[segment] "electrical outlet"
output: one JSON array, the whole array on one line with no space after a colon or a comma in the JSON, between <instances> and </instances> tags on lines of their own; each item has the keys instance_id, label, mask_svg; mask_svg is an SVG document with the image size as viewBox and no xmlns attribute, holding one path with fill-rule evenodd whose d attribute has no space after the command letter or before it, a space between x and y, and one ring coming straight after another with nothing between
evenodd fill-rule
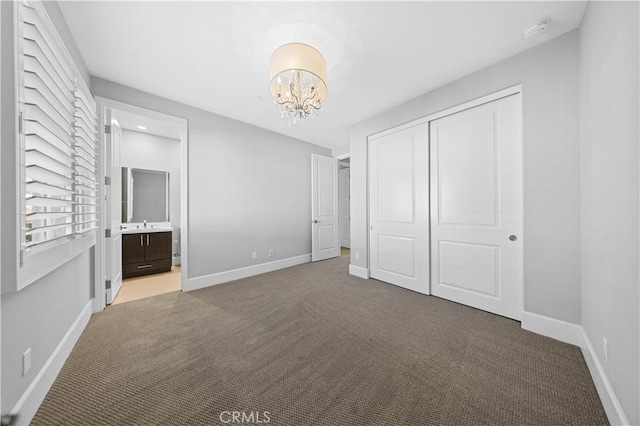
<instances>
[{"instance_id":1,"label":"electrical outlet","mask_svg":"<svg viewBox=\"0 0 640 426\"><path fill-rule=\"evenodd\" d=\"M603 354L605 362L606 363L608 363L609 359L609 357L608 342L606 338L603 338Z\"/></svg>"},{"instance_id":2,"label":"electrical outlet","mask_svg":"<svg viewBox=\"0 0 640 426\"><path fill-rule=\"evenodd\" d=\"M254 251L252 253L252 259L257 259L258 255L257 257L257 253L258 252Z\"/></svg>"},{"instance_id":3,"label":"electrical outlet","mask_svg":"<svg viewBox=\"0 0 640 426\"><path fill-rule=\"evenodd\" d=\"M360 260L360 254L361 253L357 252L355 254L355 260Z\"/></svg>"},{"instance_id":4,"label":"electrical outlet","mask_svg":"<svg viewBox=\"0 0 640 426\"><path fill-rule=\"evenodd\" d=\"M268 253L269 257L273 257L274 253L274 250L272 249L270 249Z\"/></svg>"},{"instance_id":5,"label":"electrical outlet","mask_svg":"<svg viewBox=\"0 0 640 426\"><path fill-rule=\"evenodd\" d=\"M27 374L30 369L31 365L31 348L29 348L23 353L22 360L22 375L23 377Z\"/></svg>"}]
</instances>

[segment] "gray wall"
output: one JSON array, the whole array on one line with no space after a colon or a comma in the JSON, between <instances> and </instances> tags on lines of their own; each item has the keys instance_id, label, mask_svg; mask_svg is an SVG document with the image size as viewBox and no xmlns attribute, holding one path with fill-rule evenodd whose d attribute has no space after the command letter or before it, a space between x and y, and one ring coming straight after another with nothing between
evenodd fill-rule
<instances>
[{"instance_id":1,"label":"gray wall","mask_svg":"<svg viewBox=\"0 0 640 426\"><path fill-rule=\"evenodd\" d=\"M328 149L282 135L98 78L91 78L91 90L96 95L188 119L189 239L189 279L210 274L310 253L311 249L310 218L310 181L311 153L331 155ZM259 259L251 260L252 251L257 251ZM268 257L268 251L274 248L274 257ZM280 119L274 108L274 119Z\"/></svg>"},{"instance_id":2,"label":"gray wall","mask_svg":"<svg viewBox=\"0 0 640 426\"><path fill-rule=\"evenodd\" d=\"M0 103L0 140L4 140L4 136L2 133L2 123L3 117L2 112L3 106L1 101ZM2 91L3 83L1 83L2 75L3 71L0 64L0 99L2 99L3 92ZM0 28L0 51L4 51L4 46L2 43L4 36L2 31ZM2 153L0 149L0 187L2 180ZM0 242L2 239L2 225L1 227L2 219L2 210L0 207ZM0 293L0 341L1 339L1 327L2 323L1 316L2 312L1 303L1 290ZM3 8L0 4L0 25L4 25L2 20L3 12ZM0 406L1 404L1 381L1 370L0 373ZM2 361L1 348L0 349L0 371L1 369ZM2 270L2 266L0 261L0 280L1 280ZM0 254L3 252L0 246ZM1 407L0 408L0 412L4 412ZM0 283L0 290L1 288L1 282ZM0 260L2 259L0 255Z\"/></svg>"},{"instance_id":3,"label":"gray wall","mask_svg":"<svg viewBox=\"0 0 640 426\"><path fill-rule=\"evenodd\" d=\"M0 100L2 104L1 117L2 124L0 149L1 173L0 191L2 198L0 205L2 209L1 217L2 235L0 242L0 251L2 262L1 278L2 284L2 291L13 286L17 279L17 270L18 254L16 248L16 242L19 237L19 230L16 226L18 218L18 211L15 201L19 187L17 183L17 177L16 144L9 143L16 140L16 130L17 116L15 110L16 105L15 84L16 80L14 58L14 28L13 15L15 6L14 2L0 2L0 7L2 11L0 30L2 32L0 64Z\"/></svg>"},{"instance_id":4,"label":"gray wall","mask_svg":"<svg viewBox=\"0 0 640 426\"><path fill-rule=\"evenodd\" d=\"M579 167L578 86L577 78L578 58L578 31L573 31L537 47L512 57L385 112L352 128L350 136L352 205L352 232L351 263L356 266L367 267L367 136L375 133L519 83L523 85L524 179L524 257L525 310L572 323L580 324L580 290ZM360 260L355 259L356 253L360 254Z\"/></svg>"},{"instance_id":5,"label":"gray wall","mask_svg":"<svg viewBox=\"0 0 640 426\"><path fill-rule=\"evenodd\" d=\"M580 88L582 189L581 195L582 275L582 309L583 327L591 341L630 423L640 424L639 403L640 399L639 296L639 171L639 53L639 4L635 2L589 2L580 31ZM609 341L609 362L605 362L602 350L603 337Z\"/></svg>"},{"instance_id":6,"label":"gray wall","mask_svg":"<svg viewBox=\"0 0 640 426\"><path fill-rule=\"evenodd\" d=\"M4 414L10 410L25 391L89 300L93 280L90 274L92 251L87 251L19 292L3 293L1 301L1 356L2 396L1 410ZM1 8L2 54L1 58L2 74L0 89L2 96L2 150L1 154L2 186L2 283L16 279L15 270L11 267L16 257L17 238L15 216L18 211L15 199L17 185L15 175L15 153L16 145L11 143L15 138L15 128L13 54L13 44L12 23L14 2L0 2ZM32 351L32 368L25 377L21 377L22 363L22 353L31 346ZM58 21L59 15L53 14L52 19L58 28L66 27L66 23Z\"/></svg>"},{"instance_id":7,"label":"gray wall","mask_svg":"<svg viewBox=\"0 0 640 426\"><path fill-rule=\"evenodd\" d=\"M87 251L19 292L2 294L1 322L2 326L2 363L1 367L2 383L2 413L8 413L26 390L90 299L90 289L93 281L91 263L92 251ZM31 347L32 366L25 377L21 377L22 365L22 354Z\"/></svg>"},{"instance_id":8,"label":"gray wall","mask_svg":"<svg viewBox=\"0 0 640 426\"><path fill-rule=\"evenodd\" d=\"M173 240L179 240L181 221L181 145L179 140L123 129L122 138L122 166L125 167L167 171L170 173L170 222L174 229ZM179 252L179 243L176 250Z\"/></svg>"}]
</instances>

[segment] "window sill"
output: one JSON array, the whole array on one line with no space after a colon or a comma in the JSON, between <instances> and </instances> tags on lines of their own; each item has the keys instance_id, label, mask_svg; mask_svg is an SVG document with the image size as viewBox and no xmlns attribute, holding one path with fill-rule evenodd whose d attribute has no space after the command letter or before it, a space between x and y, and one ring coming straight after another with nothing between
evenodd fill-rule
<instances>
[{"instance_id":1,"label":"window sill","mask_svg":"<svg viewBox=\"0 0 640 426\"><path fill-rule=\"evenodd\" d=\"M68 240L45 250L39 251L25 256L24 262L24 266L20 268L20 282L15 290L19 291L55 270L84 252L88 250L96 244L96 231L94 230L78 238Z\"/></svg>"}]
</instances>

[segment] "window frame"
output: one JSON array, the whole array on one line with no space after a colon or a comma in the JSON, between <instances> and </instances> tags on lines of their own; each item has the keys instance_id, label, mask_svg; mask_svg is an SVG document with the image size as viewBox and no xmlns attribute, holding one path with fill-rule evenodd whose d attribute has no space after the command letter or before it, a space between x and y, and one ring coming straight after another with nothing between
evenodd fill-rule
<instances>
[{"instance_id":1,"label":"window frame","mask_svg":"<svg viewBox=\"0 0 640 426\"><path fill-rule=\"evenodd\" d=\"M97 241L97 232L100 228L100 202L101 186L99 180L100 158L100 144L97 115L97 104L71 56L68 49L46 11L40 0L21 0L14 3L14 33L15 111L17 118L15 131L16 151L15 155L16 165L16 226L17 272L15 282L9 283L3 282L2 292L19 291L95 246ZM73 197L70 234L57 239L53 239L31 247L27 247L26 154L25 103L25 49L24 45L25 7L30 7L34 10L47 35L42 34L45 42L54 44L58 51L52 53L64 56L58 60L64 61L70 72L72 80L68 82L73 87L72 120L72 152L76 152L75 132L77 102L82 102L78 97L78 90L82 93L93 107L95 130L93 137L96 158L95 173L95 222L90 230L78 231L79 223L75 207L78 193L76 189L76 161L72 163Z\"/></svg>"}]
</instances>

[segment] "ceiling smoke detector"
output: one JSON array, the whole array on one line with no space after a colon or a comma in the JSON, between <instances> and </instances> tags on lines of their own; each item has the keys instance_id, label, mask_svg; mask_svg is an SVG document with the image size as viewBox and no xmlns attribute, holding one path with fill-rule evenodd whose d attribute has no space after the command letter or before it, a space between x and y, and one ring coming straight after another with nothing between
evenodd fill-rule
<instances>
[{"instance_id":1,"label":"ceiling smoke detector","mask_svg":"<svg viewBox=\"0 0 640 426\"><path fill-rule=\"evenodd\" d=\"M523 38L528 39L539 34L543 32L548 28L549 24L549 19L543 19L527 27L523 32Z\"/></svg>"}]
</instances>

